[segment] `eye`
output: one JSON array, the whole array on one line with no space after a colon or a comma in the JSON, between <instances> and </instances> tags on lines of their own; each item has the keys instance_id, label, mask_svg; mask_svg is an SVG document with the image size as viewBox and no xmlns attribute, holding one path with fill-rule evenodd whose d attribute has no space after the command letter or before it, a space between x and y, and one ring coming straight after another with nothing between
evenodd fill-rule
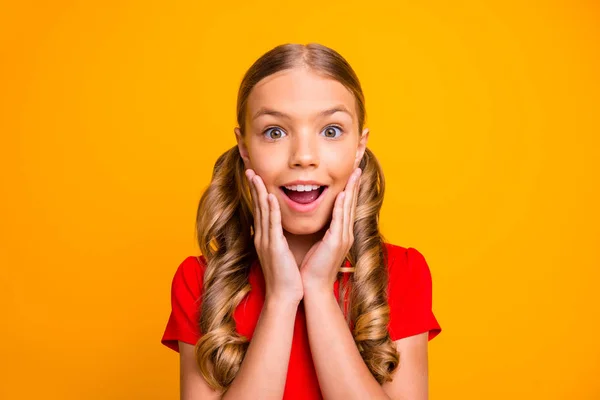
<instances>
[{"instance_id":1,"label":"eye","mask_svg":"<svg viewBox=\"0 0 600 400\"><path fill-rule=\"evenodd\" d=\"M263 134L267 136L268 139L274 140L279 139L285 136L286 135L282 129L277 127L271 127L264 131Z\"/></svg>"},{"instance_id":2,"label":"eye","mask_svg":"<svg viewBox=\"0 0 600 400\"><path fill-rule=\"evenodd\" d=\"M338 126L332 125L330 125L325 128L322 133L323 133L325 137L330 138L338 138L342 133L342 128Z\"/></svg>"}]
</instances>

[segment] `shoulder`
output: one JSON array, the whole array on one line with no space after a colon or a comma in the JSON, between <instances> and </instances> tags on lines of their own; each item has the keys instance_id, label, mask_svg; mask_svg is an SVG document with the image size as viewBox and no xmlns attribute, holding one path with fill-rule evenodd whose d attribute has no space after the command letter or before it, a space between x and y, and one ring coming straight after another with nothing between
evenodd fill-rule
<instances>
[{"instance_id":1,"label":"shoulder","mask_svg":"<svg viewBox=\"0 0 600 400\"><path fill-rule=\"evenodd\" d=\"M189 256L181 261L175 272L172 280L171 293L171 311L162 339L162 343L173 350L179 351L178 341L180 341L190 344L195 344L200 336L198 325L199 309L202 299L202 295L203 277L206 264L204 257L200 256Z\"/></svg>"},{"instance_id":2,"label":"shoulder","mask_svg":"<svg viewBox=\"0 0 600 400\"><path fill-rule=\"evenodd\" d=\"M410 247L405 247L389 243L384 243L386 264L390 273L406 273L410 270L428 268L425 258L421 252L414 248Z\"/></svg>"},{"instance_id":3,"label":"shoulder","mask_svg":"<svg viewBox=\"0 0 600 400\"><path fill-rule=\"evenodd\" d=\"M180 263L173 277L172 284L172 291L176 293L182 290L197 295L199 295L201 291L206 264L206 259L202 256L188 256Z\"/></svg>"},{"instance_id":4,"label":"shoulder","mask_svg":"<svg viewBox=\"0 0 600 400\"><path fill-rule=\"evenodd\" d=\"M389 328L391 340L395 340L429 331L428 338L430 340L441 332L441 328L432 310L432 276L426 260L422 253L414 248L385 243L385 248L387 252L387 267L389 279L388 284L388 303L390 307L390 323Z\"/></svg>"},{"instance_id":5,"label":"shoulder","mask_svg":"<svg viewBox=\"0 0 600 400\"><path fill-rule=\"evenodd\" d=\"M389 243L385 243L385 249L386 253L385 257L389 280L388 287L391 299L395 301L400 301L399 297L406 297L412 292L419 290L423 293L427 294L431 289L432 276L429 266L423 254L415 248L396 245Z\"/></svg>"},{"instance_id":6,"label":"shoulder","mask_svg":"<svg viewBox=\"0 0 600 400\"><path fill-rule=\"evenodd\" d=\"M204 273L206 266L206 261L203 255L198 256L188 256L180 262L175 274L183 276L189 278L202 277Z\"/></svg>"}]
</instances>

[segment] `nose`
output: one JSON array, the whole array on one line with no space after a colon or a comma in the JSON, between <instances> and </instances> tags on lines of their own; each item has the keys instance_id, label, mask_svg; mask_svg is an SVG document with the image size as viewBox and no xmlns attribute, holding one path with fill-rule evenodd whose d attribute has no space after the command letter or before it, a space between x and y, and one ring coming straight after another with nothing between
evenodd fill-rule
<instances>
[{"instance_id":1,"label":"nose","mask_svg":"<svg viewBox=\"0 0 600 400\"><path fill-rule=\"evenodd\" d=\"M313 167L315 168L319 166L319 160L317 136L311 131L304 131L293 136L289 163L291 168L302 168Z\"/></svg>"}]
</instances>

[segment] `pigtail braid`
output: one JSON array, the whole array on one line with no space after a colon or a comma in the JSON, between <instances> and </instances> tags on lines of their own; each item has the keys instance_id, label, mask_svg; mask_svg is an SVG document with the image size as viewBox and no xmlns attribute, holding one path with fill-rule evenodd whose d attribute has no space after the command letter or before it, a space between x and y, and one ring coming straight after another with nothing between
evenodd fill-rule
<instances>
[{"instance_id":1,"label":"pigtail braid","mask_svg":"<svg viewBox=\"0 0 600 400\"><path fill-rule=\"evenodd\" d=\"M364 361L375 378L381 384L392 379L392 373L399 363L399 355L389 336L387 327L389 322L390 312L387 297L388 276L384 240L379 231L379 214L383 201L385 185L383 172L374 154L367 148L360 164L362 171L361 185L359 190L354 228L354 243L348 255L348 259L354 271L348 283L351 287L350 294L350 315L346 314L347 320L354 322L353 333L355 342ZM348 285L342 285L342 272L338 277L340 291L340 301L344 300Z\"/></svg>"},{"instance_id":2,"label":"pigtail braid","mask_svg":"<svg viewBox=\"0 0 600 400\"><path fill-rule=\"evenodd\" d=\"M204 378L213 389L223 391L227 389L235 377L249 345L249 339L237 333L233 313L237 306L251 289L248 279L248 272L252 261L256 255L251 235L253 220L250 204L251 199L244 174L245 168L236 145L219 157L215 164L211 184L201 197L197 214L197 230L199 247L207 262L206 270L204 274L203 296L200 312L199 328L202 336L195 347L197 364Z\"/></svg>"}]
</instances>

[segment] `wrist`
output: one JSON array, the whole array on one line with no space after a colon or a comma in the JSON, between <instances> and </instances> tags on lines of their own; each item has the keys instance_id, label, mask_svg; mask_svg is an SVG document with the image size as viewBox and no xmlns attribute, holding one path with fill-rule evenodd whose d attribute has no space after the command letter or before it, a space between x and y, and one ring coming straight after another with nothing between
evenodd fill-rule
<instances>
[{"instance_id":1,"label":"wrist","mask_svg":"<svg viewBox=\"0 0 600 400\"><path fill-rule=\"evenodd\" d=\"M301 300L288 297L272 295L267 294L264 301L264 307L270 310L288 311L292 310L296 310Z\"/></svg>"},{"instance_id":2,"label":"wrist","mask_svg":"<svg viewBox=\"0 0 600 400\"><path fill-rule=\"evenodd\" d=\"M312 280L308 279L303 281L304 293L305 298L308 294L309 296L322 295L333 294L333 284L329 285L325 283L321 280Z\"/></svg>"}]
</instances>

